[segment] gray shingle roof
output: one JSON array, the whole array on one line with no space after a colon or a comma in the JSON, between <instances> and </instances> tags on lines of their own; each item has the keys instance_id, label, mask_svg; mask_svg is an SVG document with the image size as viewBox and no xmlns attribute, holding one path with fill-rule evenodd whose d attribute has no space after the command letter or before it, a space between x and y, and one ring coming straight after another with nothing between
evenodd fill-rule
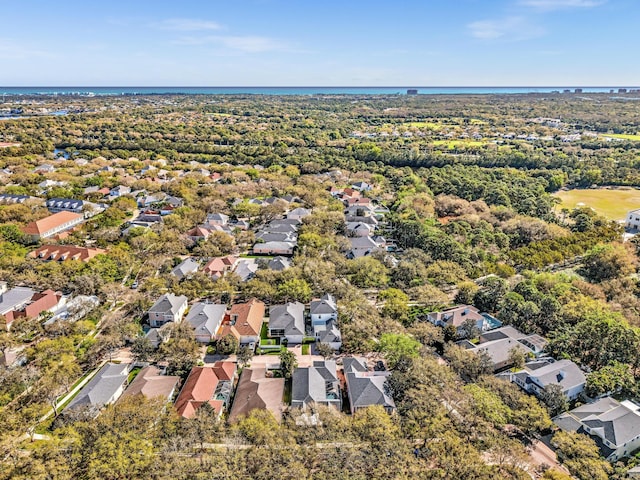
<instances>
[{"instance_id":1,"label":"gray shingle roof","mask_svg":"<svg viewBox=\"0 0 640 480\"><path fill-rule=\"evenodd\" d=\"M312 367L298 368L295 369L292 380L292 406L302 406L311 403L324 403L328 401L332 401L339 402L339 396L338 381L335 362L330 360L323 361L315 361Z\"/></svg>"},{"instance_id":2,"label":"gray shingle roof","mask_svg":"<svg viewBox=\"0 0 640 480\"><path fill-rule=\"evenodd\" d=\"M129 364L121 364L107 363L101 369L87 384L64 410L85 407L91 407L99 409L112 400L115 394L124 384L127 380L129 371Z\"/></svg>"},{"instance_id":3,"label":"gray shingle roof","mask_svg":"<svg viewBox=\"0 0 640 480\"><path fill-rule=\"evenodd\" d=\"M595 402L578 407L557 417L554 421L557 425L566 430L578 431L577 425L582 425L590 428L593 434L609 441L612 445L619 447L631 441L640 434L640 406L628 401L620 402L610 397L604 397Z\"/></svg>"},{"instance_id":4,"label":"gray shingle roof","mask_svg":"<svg viewBox=\"0 0 640 480\"><path fill-rule=\"evenodd\" d=\"M284 305L277 305L271 306L269 312L270 312L269 327L271 329L283 329L286 335L305 335L304 316L304 305L299 302L290 302Z\"/></svg>"},{"instance_id":5,"label":"gray shingle roof","mask_svg":"<svg viewBox=\"0 0 640 480\"><path fill-rule=\"evenodd\" d=\"M388 408L395 409L395 403L388 390L386 380L388 372L369 372L363 359L358 359L354 357L347 357L343 359L345 377L347 382L348 394L353 408L357 408L378 405Z\"/></svg>"},{"instance_id":6,"label":"gray shingle roof","mask_svg":"<svg viewBox=\"0 0 640 480\"><path fill-rule=\"evenodd\" d=\"M161 296L156 302L149 310L149 312L166 313L171 313L175 315L177 313L181 306L188 302L188 298L183 295L178 296L170 293L168 293Z\"/></svg>"},{"instance_id":7,"label":"gray shingle roof","mask_svg":"<svg viewBox=\"0 0 640 480\"><path fill-rule=\"evenodd\" d=\"M215 304L198 302L193 305L185 319L194 329L195 335L206 335L213 336L216 332L222 321L227 311L227 306L223 304Z\"/></svg>"},{"instance_id":8,"label":"gray shingle roof","mask_svg":"<svg viewBox=\"0 0 640 480\"><path fill-rule=\"evenodd\" d=\"M178 265L172 270L172 274L180 280L188 275L197 271L199 267L199 263L195 260L193 258L189 257L182 262Z\"/></svg>"},{"instance_id":9,"label":"gray shingle roof","mask_svg":"<svg viewBox=\"0 0 640 480\"><path fill-rule=\"evenodd\" d=\"M310 305L310 314L332 314L337 313L337 305L334 297L330 294L326 294L318 300L313 300Z\"/></svg>"},{"instance_id":10,"label":"gray shingle roof","mask_svg":"<svg viewBox=\"0 0 640 480\"><path fill-rule=\"evenodd\" d=\"M566 391L578 385L585 384L586 380L585 374L582 371L574 362L565 359L546 365L531 372L531 377L533 377L540 386L544 387L550 384L559 384Z\"/></svg>"}]
</instances>

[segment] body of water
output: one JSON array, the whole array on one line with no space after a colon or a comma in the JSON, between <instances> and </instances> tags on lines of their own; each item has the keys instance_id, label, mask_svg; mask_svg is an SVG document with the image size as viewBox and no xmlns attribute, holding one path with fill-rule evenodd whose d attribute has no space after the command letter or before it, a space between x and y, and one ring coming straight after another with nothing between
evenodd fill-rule
<instances>
[{"instance_id":1,"label":"body of water","mask_svg":"<svg viewBox=\"0 0 640 480\"><path fill-rule=\"evenodd\" d=\"M564 92L568 90L572 93L609 93L613 90L617 94L620 87L449 87L304 87L84 87L80 86L72 87L0 87L0 95L12 96L17 95L69 95L94 96L173 94L240 95L252 94L259 95L406 95L408 89L415 89L420 94L440 95L447 94L518 94ZM634 90L638 87L624 87L630 90Z\"/></svg>"}]
</instances>

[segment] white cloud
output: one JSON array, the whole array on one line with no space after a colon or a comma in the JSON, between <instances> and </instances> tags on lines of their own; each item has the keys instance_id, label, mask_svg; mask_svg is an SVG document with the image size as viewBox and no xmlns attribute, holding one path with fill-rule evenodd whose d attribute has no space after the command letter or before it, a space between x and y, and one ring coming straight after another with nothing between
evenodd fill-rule
<instances>
[{"instance_id":1,"label":"white cloud","mask_svg":"<svg viewBox=\"0 0 640 480\"><path fill-rule=\"evenodd\" d=\"M518 4L525 6L534 8L545 11L578 8L592 8L604 4L607 0L520 0Z\"/></svg>"},{"instance_id":2,"label":"white cloud","mask_svg":"<svg viewBox=\"0 0 640 480\"><path fill-rule=\"evenodd\" d=\"M196 19L174 18L172 19L168 19L152 24L152 26L158 29L173 31L195 31L218 30L222 29L222 26L218 23L213 21Z\"/></svg>"},{"instance_id":3,"label":"white cloud","mask_svg":"<svg viewBox=\"0 0 640 480\"><path fill-rule=\"evenodd\" d=\"M249 53L258 53L270 51L291 51L291 48L285 43L278 40L267 37L250 35L242 36L241 35L235 36L213 35L212 36L190 37L184 37L171 42L177 45L197 46L198 45L216 45L224 47L231 50Z\"/></svg>"},{"instance_id":4,"label":"white cloud","mask_svg":"<svg viewBox=\"0 0 640 480\"><path fill-rule=\"evenodd\" d=\"M544 28L528 23L524 17L516 16L499 19L484 20L473 22L467 25L471 35L476 38L484 40L492 40L501 39L511 41L518 41L541 36L545 33Z\"/></svg>"}]
</instances>

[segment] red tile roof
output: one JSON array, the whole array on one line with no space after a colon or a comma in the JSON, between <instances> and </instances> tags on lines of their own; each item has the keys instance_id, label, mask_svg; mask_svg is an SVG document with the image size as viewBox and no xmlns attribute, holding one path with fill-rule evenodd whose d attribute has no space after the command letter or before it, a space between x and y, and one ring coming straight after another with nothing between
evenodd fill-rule
<instances>
[{"instance_id":1,"label":"red tile roof","mask_svg":"<svg viewBox=\"0 0 640 480\"><path fill-rule=\"evenodd\" d=\"M216 413L220 413L224 405L223 401L215 399L215 392L219 381L231 380L235 374L236 366L233 362L216 362L213 367L194 367L190 373L175 403L175 407L179 415L186 418L191 418L195 415L197 410L203 403L208 402L214 409Z\"/></svg>"},{"instance_id":2,"label":"red tile roof","mask_svg":"<svg viewBox=\"0 0 640 480\"><path fill-rule=\"evenodd\" d=\"M65 261L70 260L80 260L84 262L88 262L92 258L99 254L105 254L106 250L94 248L88 248L65 245L45 245L29 253L28 256L32 258L39 258L45 260Z\"/></svg>"},{"instance_id":3,"label":"red tile roof","mask_svg":"<svg viewBox=\"0 0 640 480\"><path fill-rule=\"evenodd\" d=\"M23 233L30 235L42 235L70 221L82 219L84 215L66 211L61 211L34 222L31 222L23 228Z\"/></svg>"}]
</instances>

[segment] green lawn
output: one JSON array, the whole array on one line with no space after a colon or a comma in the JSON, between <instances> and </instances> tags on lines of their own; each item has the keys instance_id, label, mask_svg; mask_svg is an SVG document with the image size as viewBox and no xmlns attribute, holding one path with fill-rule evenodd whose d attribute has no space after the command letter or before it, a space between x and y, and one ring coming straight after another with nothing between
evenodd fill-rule
<instances>
[{"instance_id":1,"label":"green lawn","mask_svg":"<svg viewBox=\"0 0 640 480\"><path fill-rule=\"evenodd\" d=\"M432 130L439 130L443 127L440 124L432 122L409 122L402 124L405 126L409 127L422 128L426 128Z\"/></svg>"},{"instance_id":2,"label":"green lawn","mask_svg":"<svg viewBox=\"0 0 640 480\"><path fill-rule=\"evenodd\" d=\"M640 141L640 135L636 134L635 135L631 134L604 134L603 136L605 137L614 138L633 141Z\"/></svg>"},{"instance_id":3,"label":"green lawn","mask_svg":"<svg viewBox=\"0 0 640 480\"><path fill-rule=\"evenodd\" d=\"M487 144L483 141L467 140L435 140L431 143L435 146L448 146L449 149L453 149L460 146L483 146Z\"/></svg>"},{"instance_id":4,"label":"green lawn","mask_svg":"<svg viewBox=\"0 0 640 480\"><path fill-rule=\"evenodd\" d=\"M592 208L598 213L612 220L624 220L628 211L640 208L640 190L628 188L630 189L578 189L556 192L555 196L559 198L562 202L557 209L564 208L572 209L581 206L587 206Z\"/></svg>"},{"instance_id":5,"label":"green lawn","mask_svg":"<svg viewBox=\"0 0 640 480\"><path fill-rule=\"evenodd\" d=\"M309 355L310 353L310 345L308 344L303 344L302 347L302 354L305 355Z\"/></svg>"},{"instance_id":6,"label":"green lawn","mask_svg":"<svg viewBox=\"0 0 640 480\"><path fill-rule=\"evenodd\" d=\"M141 367L134 367L130 372L128 376L128 380L127 383L130 384L141 370Z\"/></svg>"}]
</instances>

